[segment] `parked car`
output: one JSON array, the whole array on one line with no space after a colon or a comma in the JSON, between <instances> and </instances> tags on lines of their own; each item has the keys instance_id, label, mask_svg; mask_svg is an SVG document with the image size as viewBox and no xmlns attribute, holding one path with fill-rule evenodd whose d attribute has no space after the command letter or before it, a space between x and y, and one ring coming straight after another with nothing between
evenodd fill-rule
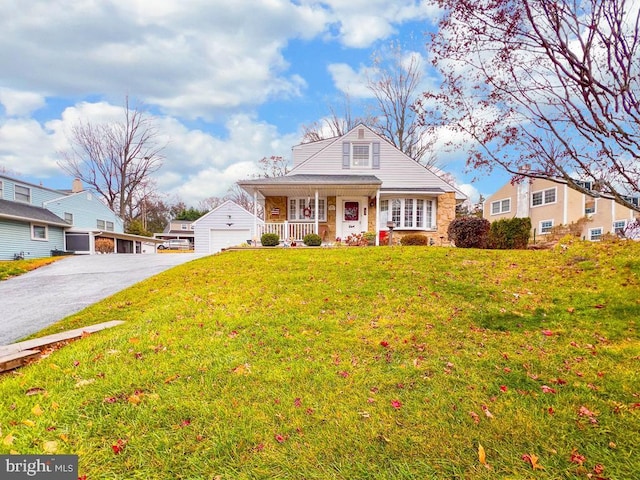
<instances>
[{"instance_id":1,"label":"parked car","mask_svg":"<svg viewBox=\"0 0 640 480\"><path fill-rule=\"evenodd\" d=\"M172 250L187 250L191 249L190 243L188 239L171 239L173 240L166 241L159 245L157 249L161 250L167 249Z\"/></svg>"}]
</instances>

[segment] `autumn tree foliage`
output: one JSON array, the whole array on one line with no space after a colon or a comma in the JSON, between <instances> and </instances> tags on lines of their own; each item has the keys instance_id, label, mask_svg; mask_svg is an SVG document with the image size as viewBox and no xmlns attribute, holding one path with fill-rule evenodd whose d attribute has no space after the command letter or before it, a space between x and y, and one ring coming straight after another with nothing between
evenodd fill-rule
<instances>
[{"instance_id":1,"label":"autumn tree foliage","mask_svg":"<svg viewBox=\"0 0 640 480\"><path fill-rule=\"evenodd\" d=\"M628 198L640 192L640 117L639 88L640 76L639 37L640 12L638 2L623 0L433 0L444 12L429 45L434 64L444 79L442 91L424 93L419 105L422 122L433 130L450 129L452 145L467 147L469 167L475 168L500 166L516 176L564 179L572 189L585 192L590 188L613 196L619 204L639 210Z\"/></svg>"},{"instance_id":2,"label":"autumn tree foliage","mask_svg":"<svg viewBox=\"0 0 640 480\"><path fill-rule=\"evenodd\" d=\"M123 110L123 115L121 121L105 122L80 121L73 126L68 137L71 147L69 151L63 152L59 164L65 172L91 186L104 200L106 204L122 218L128 221L135 207L134 200L147 197L142 191L149 188L151 175L161 167L163 160L162 152L165 146L152 120L143 109L130 107L127 96Z\"/></svg>"}]
</instances>

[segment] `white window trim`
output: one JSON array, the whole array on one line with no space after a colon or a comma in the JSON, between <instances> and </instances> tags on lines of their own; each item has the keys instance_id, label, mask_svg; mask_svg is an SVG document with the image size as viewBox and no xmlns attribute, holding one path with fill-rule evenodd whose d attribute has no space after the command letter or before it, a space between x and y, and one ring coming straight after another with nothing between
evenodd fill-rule
<instances>
[{"instance_id":1,"label":"white window trim","mask_svg":"<svg viewBox=\"0 0 640 480\"><path fill-rule=\"evenodd\" d=\"M501 199L500 200L492 201L490 207L490 215L499 215L509 213L511 212L511 199L512 198L509 197ZM509 206L507 210L502 210L502 203L506 200L510 201L509 202ZM499 207L499 211L494 213L493 208L493 204L498 204L500 208Z\"/></svg>"},{"instance_id":2,"label":"white window trim","mask_svg":"<svg viewBox=\"0 0 640 480\"><path fill-rule=\"evenodd\" d=\"M73 225L74 221L74 217L73 213L68 212L64 212L64 220ZM69 219L66 218L68 217Z\"/></svg>"},{"instance_id":3,"label":"white window trim","mask_svg":"<svg viewBox=\"0 0 640 480\"><path fill-rule=\"evenodd\" d=\"M30 226L31 240L36 241L42 241L44 242L48 241L48 226L44 224L35 223L31 223ZM44 238L36 237L34 234L34 230L36 227L40 227L44 228Z\"/></svg>"},{"instance_id":4,"label":"white window trim","mask_svg":"<svg viewBox=\"0 0 640 480\"><path fill-rule=\"evenodd\" d=\"M23 185L16 185L18 184L14 185L14 201L18 202L23 203L31 204L32 196L32 192L31 188ZM16 191L17 187L26 189L28 192L28 199L27 201L20 199L16 198Z\"/></svg>"},{"instance_id":5,"label":"white window trim","mask_svg":"<svg viewBox=\"0 0 640 480\"><path fill-rule=\"evenodd\" d=\"M401 202L400 209L400 225L396 224L394 228L399 230L416 231L436 231L437 229L436 221L437 217L437 211L436 213L437 204L436 200L432 198L408 197L395 197L391 198L383 198L380 202L387 201L387 214L385 218L379 217L378 222L381 230L387 229L387 221L391 220L390 214L393 200L398 200ZM427 221L428 217L427 212L427 203L431 201L431 216L429 219L432 225L406 227L404 224L406 200L412 200L414 212L413 218L415 223L417 215L417 200L423 200L423 221ZM380 216L382 212L381 208L377 211Z\"/></svg>"},{"instance_id":6,"label":"white window trim","mask_svg":"<svg viewBox=\"0 0 640 480\"><path fill-rule=\"evenodd\" d=\"M115 227L115 226L114 222L110 221L105 221L105 229L108 231L113 232Z\"/></svg>"},{"instance_id":7,"label":"white window trim","mask_svg":"<svg viewBox=\"0 0 640 480\"><path fill-rule=\"evenodd\" d=\"M616 224L618 223L622 223L623 225L621 229L624 232L628 224L628 221L625 219L621 219L623 220L616 220L613 222L612 223L612 233L616 234Z\"/></svg>"},{"instance_id":8,"label":"white window trim","mask_svg":"<svg viewBox=\"0 0 640 480\"><path fill-rule=\"evenodd\" d=\"M601 238L604 234L604 228L602 227L593 227L595 228L591 228L588 230L589 234L589 240L592 241L598 241L601 239L593 239L592 237L594 232L599 230L600 232L600 236Z\"/></svg>"},{"instance_id":9,"label":"white window trim","mask_svg":"<svg viewBox=\"0 0 640 480\"><path fill-rule=\"evenodd\" d=\"M541 206L556 204L558 201L558 193L556 187L548 188L531 192L531 200L530 204L531 208L543 207ZM542 203L538 205L534 205L533 200L533 196L538 193L542 193ZM552 190L555 192L554 197L554 202L546 202L546 197L545 193Z\"/></svg>"},{"instance_id":10,"label":"white window trim","mask_svg":"<svg viewBox=\"0 0 640 480\"><path fill-rule=\"evenodd\" d=\"M539 222L539 234L542 235L546 235L551 233L551 231L545 232L543 232L543 228L542 224L544 223L551 222L551 229L553 228L555 223L553 219L546 219L548 220L543 220Z\"/></svg>"},{"instance_id":11,"label":"white window trim","mask_svg":"<svg viewBox=\"0 0 640 480\"><path fill-rule=\"evenodd\" d=\"M306 222L308 223L315 222L315 218L313 216L315 212L313 208L310 207L311 202L315 201L315 198L308 199L307 197L287 197L287 220L290 222ZM305 201L305 208L312 208L311 216L303 219L299 218L300 206L300 201ZM328 203L326 197L319 197L318 202L324 201L324 217L320 216L318 222L327 222L327 215ZM296 217L292 219L292 211L290 207L290 203L293 199L296 203Z\"/></svg>"},{"instance_id":12,"label":"white window trim","mask_svg":"<svg viewBox=\"0 0 640 480\"><path fill-rule=\"evenodd\" d=\"M373 157L373 144L370 142L364 142L359 141L355 142L351 142L350 147L350 169L359 169L368 170L372 169ZM359 146L365 146L365 144L368 148L368 163L366 166L360 165L354 165L354 147Z\"/></svg>"},{"instance_id":13,"label":"white window trim","mask_svg":"<svg viewBox=\"0 0 640 480\"><path fill-rule=\"evenodd\" d=\"M97 219L96 222L96 227L104 231L105 229L106 231L106 221L101 219ZM102 226L100 226L100 222L102 222Z\"/></svg>"}]
</instances>

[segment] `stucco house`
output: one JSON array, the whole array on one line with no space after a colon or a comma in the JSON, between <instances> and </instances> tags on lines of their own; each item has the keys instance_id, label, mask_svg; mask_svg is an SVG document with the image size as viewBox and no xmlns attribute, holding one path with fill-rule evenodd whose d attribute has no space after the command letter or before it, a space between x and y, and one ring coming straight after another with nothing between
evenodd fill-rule
<instances>
[{"instance_id":1,"label":"stucco house","mask_svg":"<svg viewBox=\"0 0 640 480\"><path fill-rule=\"evenodd\" d=\"M193 224L195 239L195 252L203 254L214 254L225 248L251 242L256 238L258 229L263 225L264 221L234 202L228 200L198 219Z\"/></svg>"},{"instance_id":2,"label":"stucco house","mask_svg":"<svg viewBox=\"0 0 640 480\"><path fill-rule=\"evenodd\" d=\"M623 230L639 216L638 212L617 203L611 197L592 190L592 184L584 182L584 187L594 192L591 196L572 189L561 179L525 179L521 183L515 184L508 183L486 199L483 208L483 217L492 222L500 219L517 217L521 218L530 217L532 224L532 235L539 239L551 233L552 229L559 226L575 225L581 238L594 241L600 239L605 233L616 233ZM631 199L637 202L639 198Z\"/></svg>"},{"instance_id":3,"label":"stucco house","mask_svg":"<svg viewBox=\"0 0 640 480\"><path fill-rule=\"evenodd\" d=\"M82 254L96 254L96 239L107 239L113 247L113 253L141 253L143 242L151 241L147 238L124 233L123 221L112 211L92 192L83 188L79 180L74 181L71 190L57 190L34 184L4 175L0 175L0 260L9 260L20 254L26 258L46 257L58 252L70 252Z\"/></svg>"},{"instance_id":4,"label":"stucco house","mask_svg":"<svg viewBox=\"0 0 640 480\"><path fill-rule=\"evenodd\" d=\"M396 239L407 233L422 233L439 244L441 237L446 237L448 225L455 217L455 206L466 199L465 194L442 179L430 170L412 159L365 125L360 124L342 136L293 146L293 169L282 177L241 180L237 184L254 198L254 203L263 205L265 225L257 226L258 236L263 232L279 233L281 240L302 240L307 233L318 233L325 243L332 243L338 238L344 239L351 235L375 231L377 244L380 239L380 232L387 232L391 221Z\"/></svg>"}]
</instances>

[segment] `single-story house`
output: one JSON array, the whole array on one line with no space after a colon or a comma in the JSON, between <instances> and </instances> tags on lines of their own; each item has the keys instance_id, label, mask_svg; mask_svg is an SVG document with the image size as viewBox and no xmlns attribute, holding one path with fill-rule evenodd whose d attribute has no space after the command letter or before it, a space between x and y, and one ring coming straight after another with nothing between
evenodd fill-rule
<instances>
[{"instance_id":1,"label":"single-story house","mask_svg":"<svg viewBox=\"0 0 640 480\"><path fill-rule=\"evenodd\" d=\"M195 253L212 254L221 251L222 249L247 243L253 243L257 237L259 227L263 225L264 221L229 199L192 223L195 237Z\"/></svg>"},{"instance_id":2,"label":"single-story house","mask_svg":"<svg viewBox=\"0 0 640 480\"><path fill-rule=\"evenodd\" d=\"M70 252L82 254L92 254L104 251L112 253L141 253L143 243L154 239L124 233L123 221L99 199L95 193L89 190L84 190L80 181L75 179L71 190L57 190L34 184L4 175L0 175L0 260L9 260L19 256L26 258L44 257L63 252Z\"/></svg>"},{"instance_id":3,"label":"single-story house","mask_svg":"<svg viewBox=\"0 0 640 480\"><path fill-rule=\"evenodd\" d=\"M263 204L265 223L255 226L259 236L264 232L277 233L282 241L293 240L300 241L307 233L317 233L325 244L367 232L375 233L376 243L380 241L381 233L393 228L395 240L406 233L421 233L438 245L446 235L449 224L455 217L456 205L467 199L465 194L429 169L414 160L362 123L342 136L293 146L293 169L284 176L237 181L238 185L254 198L254 205Z\"/></svg>"}]
</instances>

